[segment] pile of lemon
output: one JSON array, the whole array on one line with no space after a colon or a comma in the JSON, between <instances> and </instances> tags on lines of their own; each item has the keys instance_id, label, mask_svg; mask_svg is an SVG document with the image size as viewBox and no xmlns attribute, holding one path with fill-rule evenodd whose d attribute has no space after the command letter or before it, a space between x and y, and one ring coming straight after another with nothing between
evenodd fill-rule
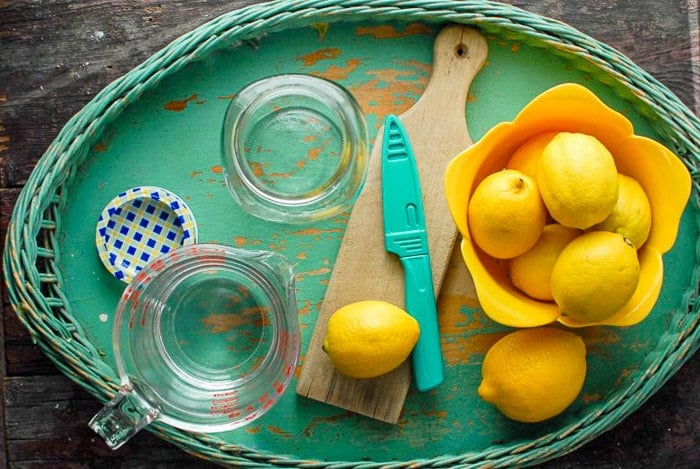
<instances>
[{"instance_id":1,"label":"pile of lemon","mask_svg":"<svg viewBox=\"0 0 700 469\"><path fill-rule=\"evenodd\" d=\"M538 134L517 149L503 170L491 174L480 182L470 200L468 211L468 223L473 242L487 254L508 263L509 278L515 287L535 300L556 303L563 314L588 324L601 321L615 314L631 299L639 283L640 269L637 251L647 240L651 227L651 209L648 197L638 181L618 172L611 152L594 136L580 133L559 132ZM525 422L538 422L559 414L573 402L582 389L586 373L585 343L574 333L554 327L539 327L510 333L493 345L485 356L478 394L512 419Z\"/></svg>"},{"instance_id":2,"label":"pile of lemon","mask_svg":"<svg viewBox=\"0 0 700 469\"><path fill-rule=\"evenodd\" d=\"M468 205L468 225L474 243L488 255L508 263L509 276L514 286L535 300L556 303L563 314L585 323L594 323L612 316L630 300L639 283L640 269L637 251L647 240L651 227L651 210L648 198L640 184L632 178L618 173L613 156L597 138L583 133L559 132L538 134L518 148L504 169L484 177L475 190ZM484 359L478 395L512 419L524 422L539 422L559 414L575 400L583 386L586 374L586 349L584 341L577 335L560 327L549 326L519 330L506 335L490 348ZM370 378L392 371L408 357L420 334L419 325L406 311L383 301L362 301L343 306L329 318L323 348L338 371L353 378Z\"/></svg>"},{"instance_id":3,"label":"pile of lemon","mask_svg":"<svg viewBox=\"0 0 700 469\"><path fill-rule=\"evenodd\" d=\"M559 132L540 134L530 139L515 152L504 170L493 173L480 182L471 198L468 209L469 229L475 244L492 257L508 260L508 272L513 285L532 298L542 301L555 301L563 314L585 323L601 321L615 314L630 300L638 285L640 269L637 251L647 240L651 226L651 207L647 196L637 180L617 172L614 159L609 150L594 136L580 133Z\"/></svg>"}]
</instances>

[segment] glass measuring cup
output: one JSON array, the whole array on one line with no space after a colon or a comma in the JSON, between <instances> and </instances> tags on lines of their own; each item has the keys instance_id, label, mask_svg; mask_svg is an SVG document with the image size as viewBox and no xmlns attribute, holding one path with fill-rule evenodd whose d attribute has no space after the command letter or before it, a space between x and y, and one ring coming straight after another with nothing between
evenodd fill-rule
<instances>
[{"instance_id":1,"label":"glass measuring cup","mask_svg":"<svg viewBox=\"0 0 700 469\"><path fill-rule=\"evenodd\" d=\"M181 429L202 432L216 432L230 430L249 423L262 415L274 405L289 385L298 361L300 338L292 268L282 255L266 251L248 251L222 245L200 244L178 248L159 258L143 269L126 289L117 307L113 332L113 343L121 387L116 396L88 423L114 450L155 419Z\"/></svg>"}]
</instances>

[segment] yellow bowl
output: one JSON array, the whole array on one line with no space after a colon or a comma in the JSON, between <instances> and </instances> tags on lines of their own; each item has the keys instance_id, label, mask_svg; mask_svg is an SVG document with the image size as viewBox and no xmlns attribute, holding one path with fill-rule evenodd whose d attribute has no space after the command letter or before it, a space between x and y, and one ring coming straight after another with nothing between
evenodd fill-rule
<instances>
[{"instance_id":1,"label":"yellow bowl","mask_svg":"<svg viewBox=\"0 0 700 469\"><path fill-rule=\"evenodd\" d=\"M448 166L445 176L445 191L450 212L462 236L461 250L465 263L473 278L478 298L485 313L496 322L514 327L534 327L558 321L570 327L595 325L629 326L642 321L649 313L657 300L663 280L663 264L662 255L672 247L675 241L681 216L690 194L691 178L683 163L666 147L651 139L635 135L630 121L621 114L608 107L591 92L578 84L562 84L545 91L525 106L512 122L506 122L496 125L479 141L455 157ZM470 198L480 181L490 174L503 169L514 151L530 138L540 133L557 131L579 132L595 136L608 148L614 157L619 172L634 178L640 183L649 197L652 213L652 226L649 238L639 251L641 271L639 286L631 299L619 312L607 319L596 323L582 323L563 315L556 304L532 299L513 287L507 275L508 261L492 258L473 244L468 228L467 211Z\"/></svg>"}]
</instances>

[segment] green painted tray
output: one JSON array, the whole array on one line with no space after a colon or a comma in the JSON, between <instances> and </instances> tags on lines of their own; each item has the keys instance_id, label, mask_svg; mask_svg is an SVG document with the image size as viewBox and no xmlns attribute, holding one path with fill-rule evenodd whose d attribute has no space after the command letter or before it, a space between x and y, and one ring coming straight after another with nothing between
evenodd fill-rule
<instances>
[{"instance_id":1,"label":"green painted tray","mask_svg":"<svg viewBox=\"0 0 700 469\"><path fill-rule=\"evenodd\" d=\"M508 330L490 321L466 292L445 291L440 299L443 345L448 366L444 385L429 393L410 392L399 425L385 424L295 395L293 385L269 414L243 429L221 434L190 434L156 423L148 429L188 451L216 462L292 466L376 467L380 464L515 466L537 463L570 452L612 427L644 403L700 345L700 327L697 301L700 209L697 184L700 125L697 118L667 89L619 53L565 25L509 6L479 1L362 1L273 2L231 12L186 34L98 94L85 108L70 120L42 158L20 196L12 218L4 256L6 279L14 309L37 343L65 374L105 402L117 388L110 337L114 308L124 286L102 267L94 246L94 227L101 209L116 194L129 187L144 184L164 187L186 199L198 220L200 241L225 243L244 248L279 250L295 264L304 353L344 230L348 214L320 223L297 226L268 224L246 215L228 195L222 175L220 132L225 109L232 95L254 79L282 72L312 73L340 82L353 92L366 115L373 139L386 113L400 114L419 98L430 74L433 37L443 24L452 22L474 25L488 38L489 60L473 84L467 105L469 130L475 141L496 123L511 119L534 96L560 82L580 82L632 121L637 133L654 138L674 149L694 176L693 195L683 217L676 246L664 257L666 273L660 299L648 319L628 329L599 327L580 330L589 348L589 373L581 397L562 415L539 425L514 424L476 396L481 362L487 347Z\"/></svg>"}]
</instances>

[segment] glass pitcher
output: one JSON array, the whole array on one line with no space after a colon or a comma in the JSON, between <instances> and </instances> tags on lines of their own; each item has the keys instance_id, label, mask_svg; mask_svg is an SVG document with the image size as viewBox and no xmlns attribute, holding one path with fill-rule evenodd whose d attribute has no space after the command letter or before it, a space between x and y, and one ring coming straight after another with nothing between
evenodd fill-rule
<instances>
[{"instance_id":1,"label":"glass pitcher","mask_svg":"<svg viewBox=\"0 0 700 469\"><path fill-rule=\"evenodd\" d=\"M272 407L289 386L298 361L300 346L300 336L292 268L282 255L266 251L248 251L222 245L199 244L179 248L159 258L142 270L124 292L117 307L113 332L113 344L121 388L114 398L90 421L89 426L101 436L113 450L117 448L155 419L181 429L208 433L230 430L252 422Z\"/></svg>"}]
</instances>

